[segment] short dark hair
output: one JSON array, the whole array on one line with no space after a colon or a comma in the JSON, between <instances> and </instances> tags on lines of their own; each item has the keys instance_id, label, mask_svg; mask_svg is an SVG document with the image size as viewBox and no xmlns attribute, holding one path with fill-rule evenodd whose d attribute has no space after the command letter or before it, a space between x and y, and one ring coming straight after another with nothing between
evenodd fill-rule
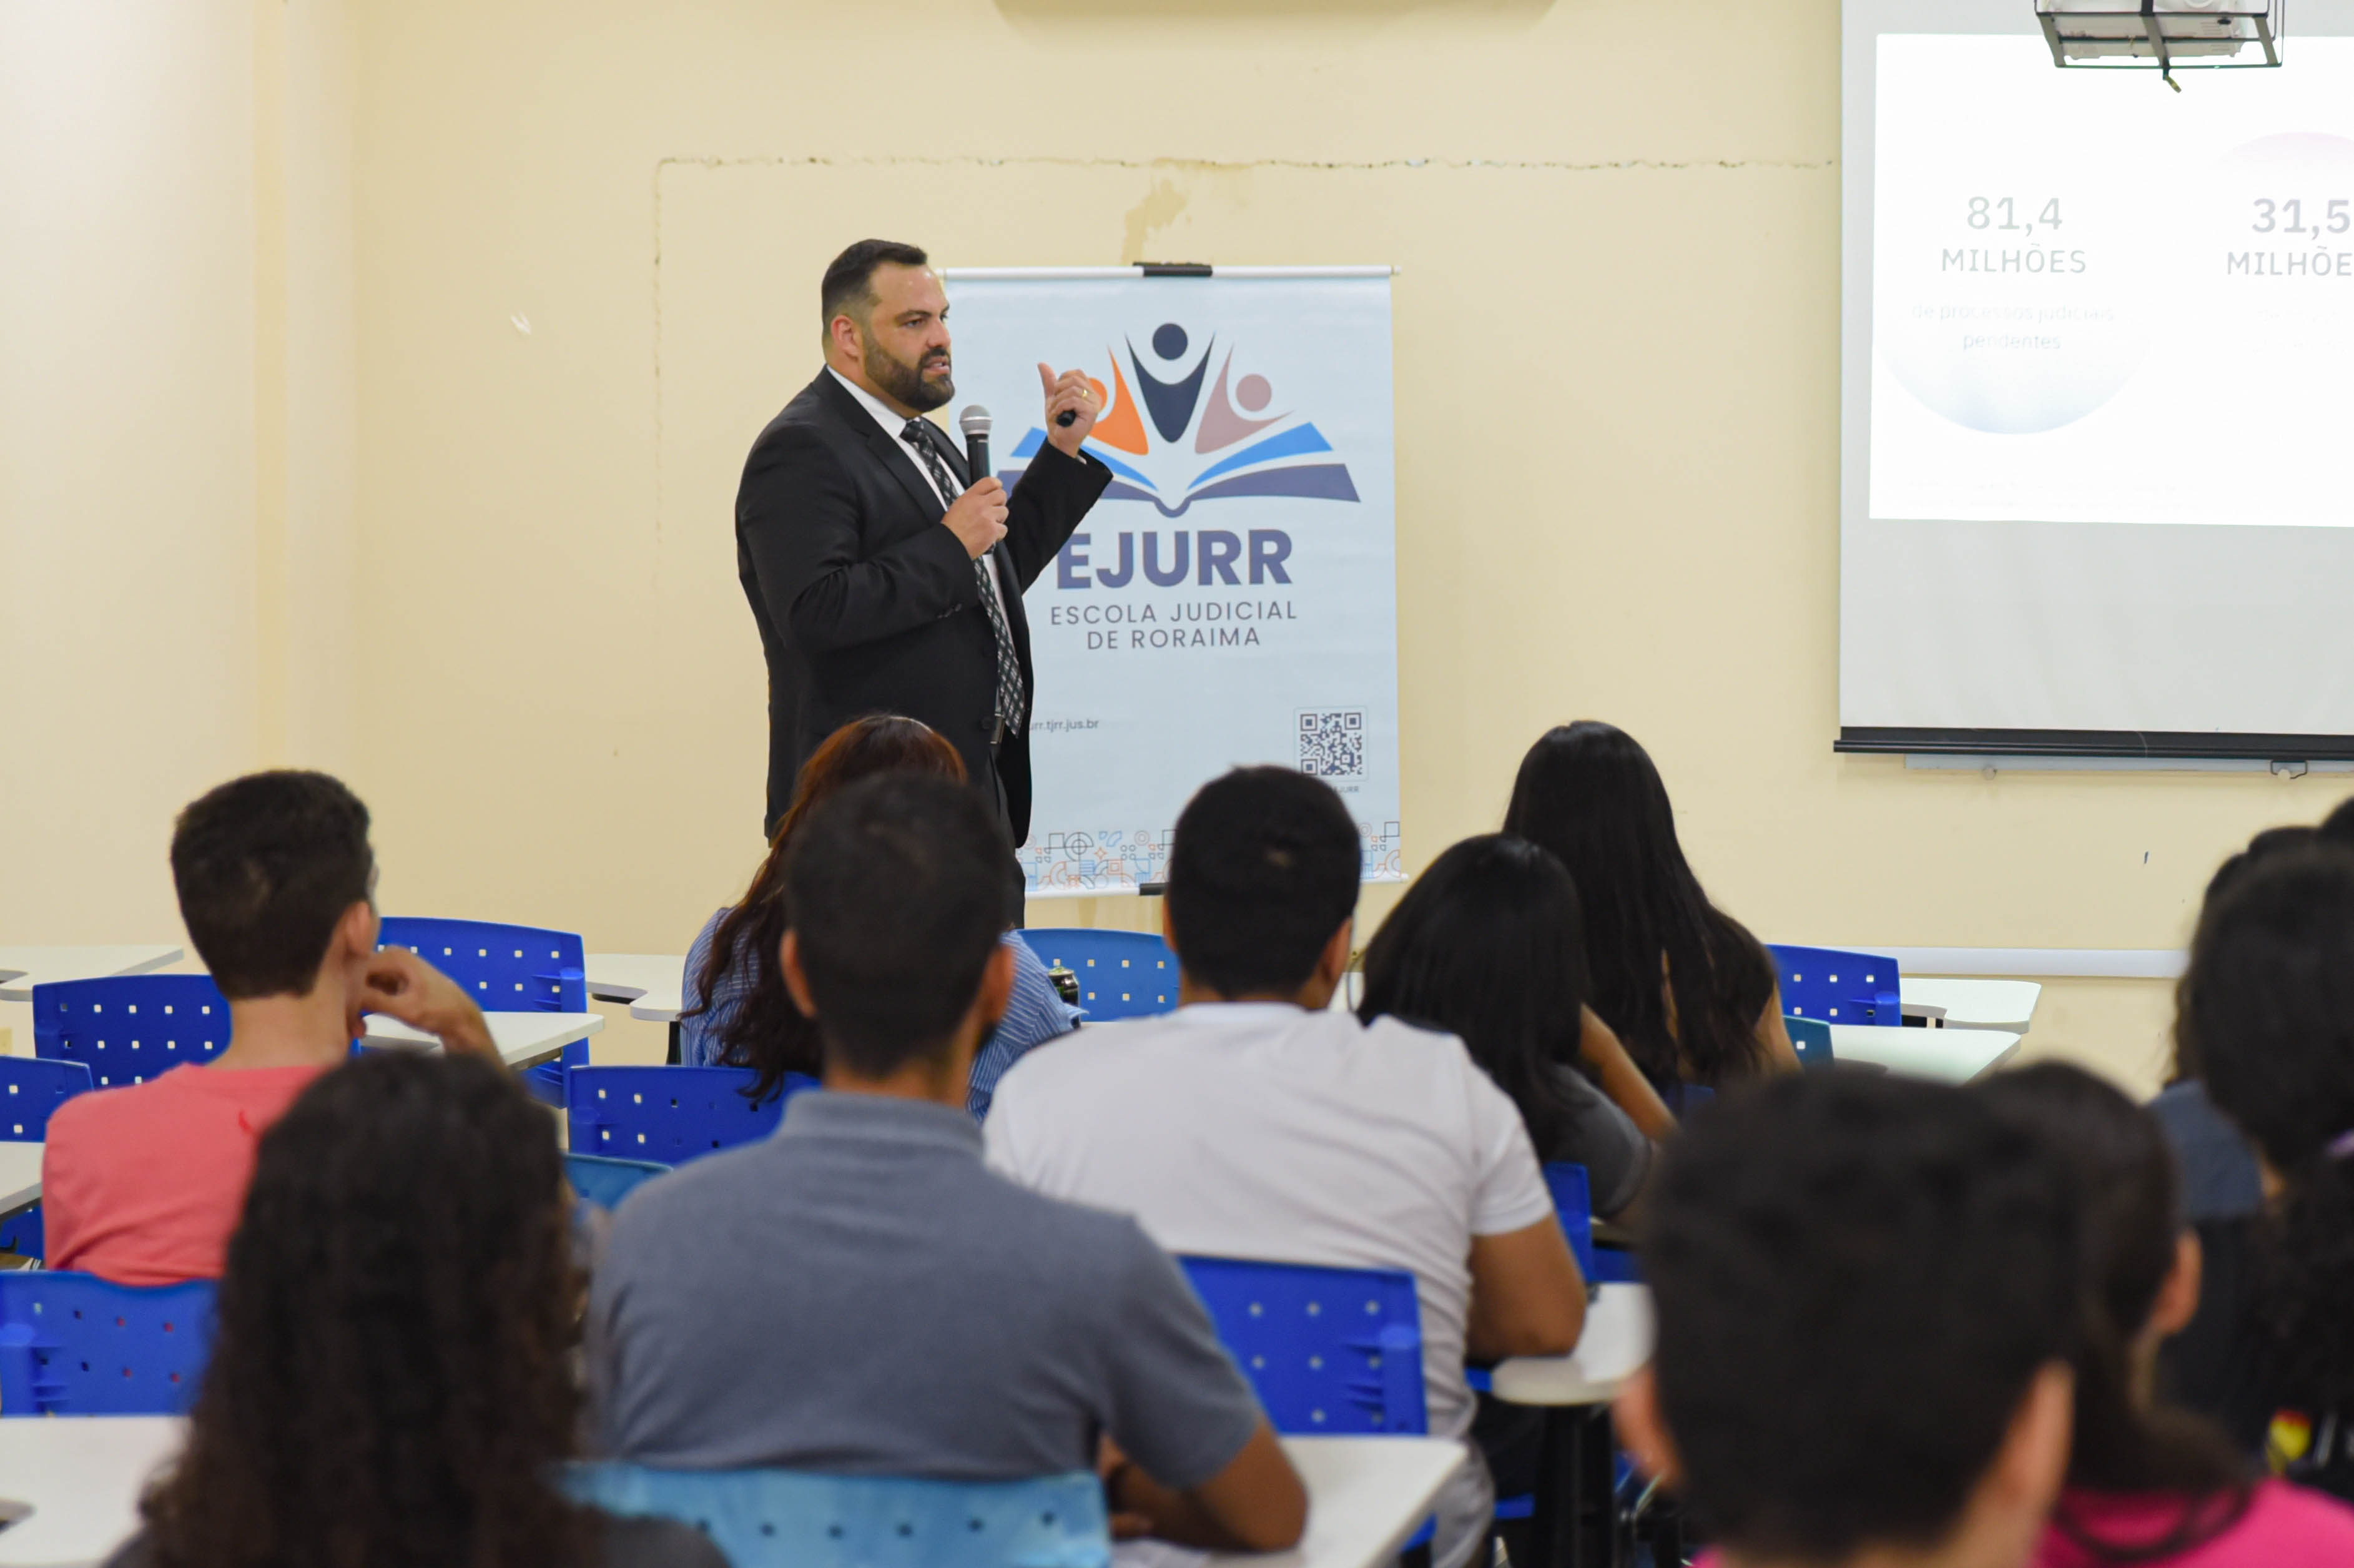
<instances>
[{"instance_id":1,"label":"short dark hair","mask_svg":"<svg viewBox=\"0 0 2354 1568\"><path fill-rule=\"evenodd\" d=\"M1946 1538L1998 1451L2039 1369L2073 1353L2081 1273L2073 1190L2060 1157L1961 1087L1868 1075L1808 1073L1743 1086L1695 1115L1663 1159L1642 1250L1658 1319L1654 1372L1661 1416L1685 1467L1685 1497L1705 1530L1744 1552L1837 1561L1869 1544L1931 1545Z\"/></svg>"},{"instance_id":2,"label":"short dark hair","mask_svg":"<svg viewBox=\"0 0 2354 1568\"><path fill-rule=\"evenodd\" d=\"M1320 951L1356 907L1362 867L1362 842L1347 808L1331 788L1317 779L1282 767L1238 767L1199 789L1179 817L1166 872L1165 905L1184 973L1223 995L1298 989L1311 977Z\"/></svg>"},{"instance_id":3,"label":"short dark hair","mask_svg":"<svg viewBox=\"0 0 2354 1568\"><path fill-rule=\"evenodd\" d=\"M784 874L787 915L827 1054L864 1077L878 1078L944 1046L976 996L1004 926L1006 841L975 791L938 777L894 772L860 780L816 809L792 835Z\"/></svg>"},{"instance_id":4,"label":"short dark hair","mask_svg":"<svg viewBox=\"0 0 2354 1568\"><path fill-rule=\"evenodd\" d=\"M872 284L873 275L879 266L928 267L928 256L921 248L902 242L870 238L851 244L827 266L821 283L822 330L830 332L830 323L836 315L848 313L863 326L863 310L871 309L876 299Z\"/></svg>"},{"instance_id":5,"label":"short dark hair","mask_svg":"<svg viewBox=\"0 0 2354 1568\"><path fill-rule=\"evenodd\" d=\"M232 1000L309 992L338 921L352 905L368 899L374 863L367 809L341 781L318 771L276 770L248 775L216 788L183 810L176 821L169 857L185 926L222 994Z\"/></svg>"}]
</instances>

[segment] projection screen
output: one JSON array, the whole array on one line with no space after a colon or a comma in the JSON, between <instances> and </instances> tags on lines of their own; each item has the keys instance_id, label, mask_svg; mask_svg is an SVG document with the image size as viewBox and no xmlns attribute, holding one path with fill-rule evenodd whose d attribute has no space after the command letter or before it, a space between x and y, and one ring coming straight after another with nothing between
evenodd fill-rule
<instances>
[{"instance_id":1,"label":"projection screen","mask_svg":"<svg viewBox=\"0 0 2354 1568\"><path fill-rule=\"evenodd\" d=\"M1843 12L1840 750L1957 754L2296 759L2354 759L2354 4L2305 0L2291 8L2282 69L2181 70L2176 93L2153 70L2056 69L2028 0L1848 0Z\"/></svg>"}]
</instances>

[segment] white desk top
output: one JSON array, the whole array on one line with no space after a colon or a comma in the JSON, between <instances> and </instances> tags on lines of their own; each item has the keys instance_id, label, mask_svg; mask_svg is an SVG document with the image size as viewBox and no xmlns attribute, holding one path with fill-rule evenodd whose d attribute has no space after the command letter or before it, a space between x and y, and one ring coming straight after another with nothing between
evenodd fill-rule
<instances>
[{"instance_id":1,"label":"white desk top","mask_svg":"<svg viewBox=\"0 0 2354 1568\"><path fill-rule=\"evenodd\" d=\"M487 1012L484 1015L504 1063L512 1069L525 1068L555 1057L565 1046L602 1031L605 1021L601 1014L531 1012ZM437 1038L384 1015L367 1014L363 1044L374 1047L402 1046L439 1046Z\"/></svg>"},{"instance_id":2,"label":"white desk top","mask_svg":"<svg viewBox=\"0 0 2354 1568\"><path fill-rule=\"evenodd\" d=\"M667 1023L674 1021L684 1007L684 955L589 954L585 957L584 972L588 992L599 1000L631 1002L631 1016L637 1019Z\"/></svg>"},{"instance_id":3,"label":"white desk top","mask_svg":"<svg viewBox=\"0 0 2354 1568\"><path fill-rule=\"evenodd\" d=\"M1833 1024L1830 1028L1835 1059L1876 1063L1898 1074L1954 1083L1967 1082L1993 1068L2015 1052L2022 1036L2015 1033L1980 1028L1923 1028Z\"/></svg>"},{"instance_id":4,"label":"white desk top","mask_svg":"<svg viewBox=\"0 0 2354 1568\"><path fill-rule=\"evenodd\" d=\"M2021 1033L2028 1033L2041 988L2039 983L2025 980L1974 979L1900 978L1902 1002L1907 1012L1918 1008L1943 1017L1945 1027L1987 1029Z\"/></svg>"},{"instance_id":5,"label":"white desk top","mask_svg":"<svg viewBox=\"0 0 2354 1568\"><path fill-rule=\"evenodd\" d=\"M1638 1284L1604 1283L1589 1307L1578 1347L1567 1356L1512 1358L1498 1364L1491 1374L1494 1397L1515 1404L1553 1406L1597 1404L1613 1400L1625 1378L1649 1361L1654 1341L1649 1288Z\"/></svg>"},{"instance_id":6,"label":"white desk top","mask_svg":"<svg viewBox=\"0 0 2354 1568\"><path fill-rule=\"evenodd\" d=\"M0 1499L32 1504L35 1511L17 1524L0 1531L0 1568L51 1568L100 1563L135 1530L137 1495L153 1469L177 1452L184 1423L174 1417L80 1417L0 1420Z\"/></svg>"},{"instance_id":7,"label":"white desk top","mask_svg":"<svg viewBox=\"0 0 2354 1568\"><path fill-rule=\"evenodd\" d=\"M1212 1564L1250 1564L1264 1568L1374 1568L1393 1563L1401 1547L1426 1517L1439 1488L1466 1457L1463 1446L1450 1439L1394 1436L1282 1437L1282 1446L1300 1475L1310 1497L1309 1518L1301 1544L1289 1552L1266 1554L1209 1553L1152 1542L1119 1542L1114 1551L1114 1568L1193 1568Z\"/></svg>"},{"instance_id":8,"label":"white desk top","mask_svg":"<svg viewBox=\"0 0 2354 1568\"><path fill-rule=\"evenodd\" d=\"M0 947L0 1001L30 1002L35 984L147 973L180 960L186 955L181 948L160 945L114 945L111 946L42 946Z\"/></svg>"},{"instance_id":9,"label":"white desk top","mask_svg":"<svg viewBox=\"0 0 2354 1568\"><path fill-rule=\"evenodd\" d=\"M42 1160L45 1145L39 1141L0 1141L0 1215L5 1215L39 1200Z\"/></svg>"}]
</instances>

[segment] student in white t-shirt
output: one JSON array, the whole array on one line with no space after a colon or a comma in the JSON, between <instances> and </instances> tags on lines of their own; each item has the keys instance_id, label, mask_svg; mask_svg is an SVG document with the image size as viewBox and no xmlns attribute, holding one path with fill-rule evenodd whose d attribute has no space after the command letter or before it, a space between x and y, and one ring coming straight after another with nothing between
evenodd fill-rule
<instances>
[{"instance_id":1,"label":"student in white t-shirt","mask_svg":"<svg viewBox=\"0 0 2354 1568\"><path fill-rule=\"evenodd\" d=\"M1434 1435L1465 1437L1475 1408L1462 1372L1465 1358L1567 1353L1582 1329L1585 1296L1518 1111L1453 1036L1326 1010L1346 965L1360 875L1361 842L1342 800L1323 782L1286 768L1237 768L1202 789L1179 818L1168 869L1164 930L1181 962L1181 1009L1172 1016L1100 1026L1032 1052L1002 1080L985 1134L990 1164L1040 1192L1131 1214L1169 1252L1412 1271L1421 1305L1428 1415ZM1435 1568L1469 1563L1485 1538L1493 1495L1476 1447L1440 1499Z\"/></svg>"}]
</instances>

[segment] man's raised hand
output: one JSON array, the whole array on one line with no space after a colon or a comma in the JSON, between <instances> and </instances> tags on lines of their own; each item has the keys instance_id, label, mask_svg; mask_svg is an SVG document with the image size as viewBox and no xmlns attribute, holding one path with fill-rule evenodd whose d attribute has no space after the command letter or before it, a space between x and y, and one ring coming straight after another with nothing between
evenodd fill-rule
<instances>
[{"instance_id":1,"label":"man's raised hand","mask_svg":"<svg viewBox=\"0 0 2354 1568\"><path fill-rule=\"evenodd\" d=\"M1074 369L1056 376L1047 364L1037 365L1044 395L1044 426L1049 442L1068 456L1077 456L1081 444L1095 423L1099 406L1092 383L1084 372ZM1066 414L1071 415L1069 424L1060 422Z\"/></svg>"}]
</instances>

